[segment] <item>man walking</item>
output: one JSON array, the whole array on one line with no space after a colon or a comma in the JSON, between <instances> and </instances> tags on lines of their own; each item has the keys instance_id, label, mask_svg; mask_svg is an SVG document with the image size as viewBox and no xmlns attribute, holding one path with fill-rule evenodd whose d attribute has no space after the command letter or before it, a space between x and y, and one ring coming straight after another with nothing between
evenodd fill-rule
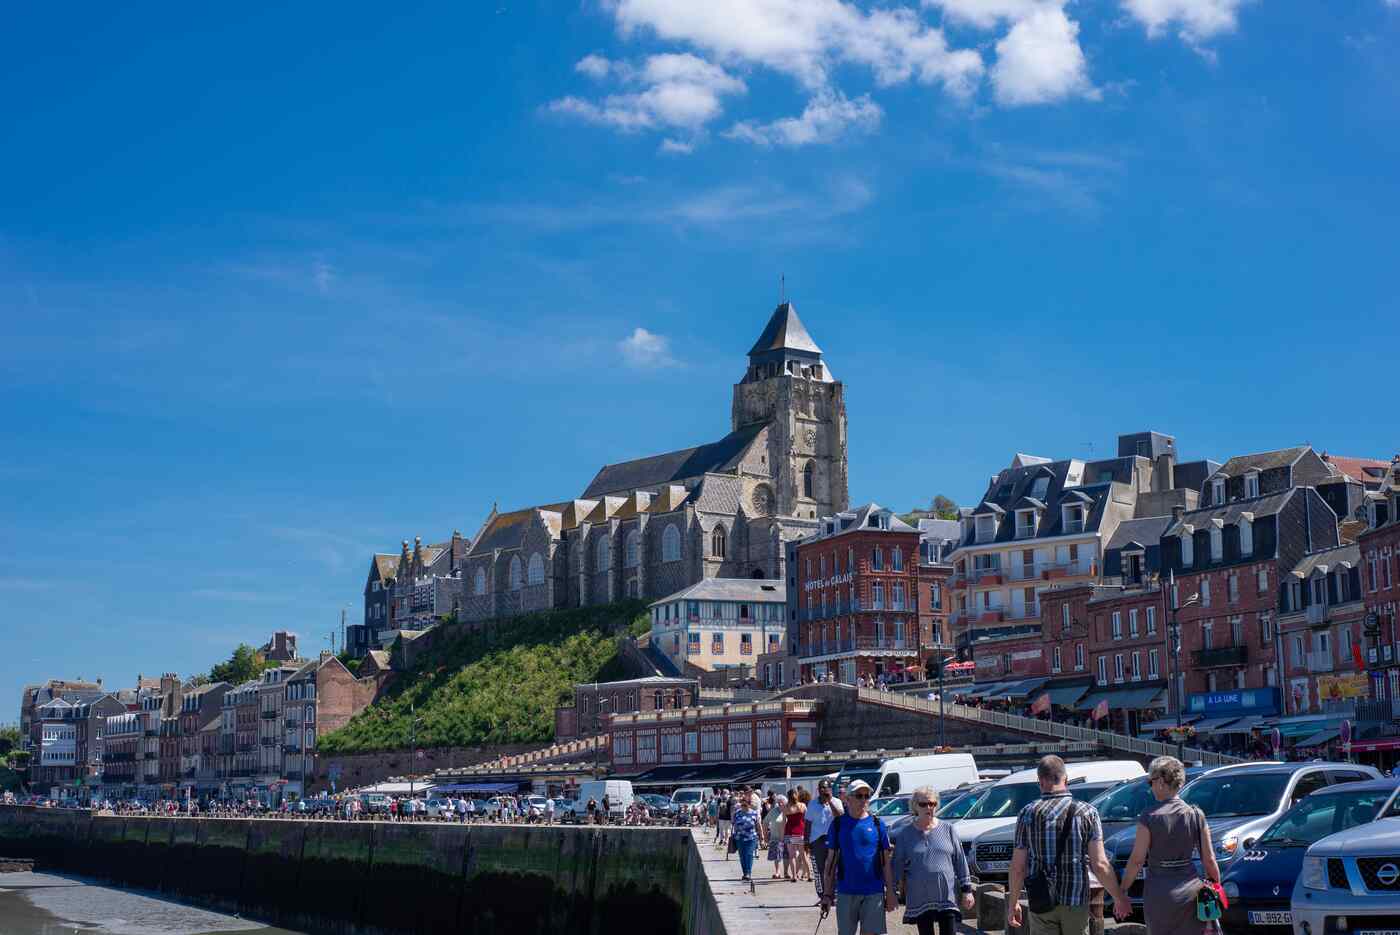
<instances>
[{"instance_id":1,"label":"man walking","mask_svg":"<svg viewBox=\"0 0 1400 935\"><path fill-rule=\"evenodd\" d=\"M1104 851L1100 815L1092 805L1075 801L1068 792L1066 765L1060 757L1048 754L1039 761L1037 771L1042 797L1021 809L1015 831L1015 847L1009 873L1007 897L1012 925L1022 925L1022 912L1019 900L1023 882L1030 897L1030 935L1088 935L1090 920L1090 870L1114 899L1115 915L1125 918L1131 909Z\"/></svg>"},{"instance_id":2,"label":"man walking","mask_svg":"<svg viewBox=\"0 0 1400 935\"><path fill-rule=\"evenodd\" d=\"M828 832L821 903L824 910L835 902L838 935L883 935L886 931L886 913L897 907L891 862L891 842L883 822L876 816L868 814L867 807L872 790L865 781L855 780L849 786L846 793L845 814L834 817Z\"/></svg>"},{"instance_id":3,"label":"man walking","mask_svg":"<svg viewBox=\"0 0 1400 935\"><path fill-rule=\"evenodd\" d=\"M818 782L816 800L810 803L805 814L809 849L813 870L813 879L818 899L822 898L824 891L823 887L827 850L827 837L833 818L844 812L841 801L832 796L830 781L823 779Z\"/></svg>"}]
</instances>

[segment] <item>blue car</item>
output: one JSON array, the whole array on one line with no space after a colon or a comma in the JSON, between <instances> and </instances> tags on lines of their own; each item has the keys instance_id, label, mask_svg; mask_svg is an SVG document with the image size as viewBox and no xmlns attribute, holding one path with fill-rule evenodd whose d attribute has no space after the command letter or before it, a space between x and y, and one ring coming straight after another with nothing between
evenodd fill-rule
<instances>
[{"instance_id":1,"label":"blue car","mask_svg":"<svg viewBox=\"0 0 1400 935\"><path fill-rule=\"evenodd\" d=\"M1400 779L1388 778L1377 780L1349 782L1320 789L1302 799L1265 830L1252 847L1236 855L1226 868L1222 868L1223 884L1229 904L1221 923L1226 932L1292 932L1291 898L1309 846L1330 835L1373 821L1389 806L1400 788Z\"/></svg>"}]
</instances>

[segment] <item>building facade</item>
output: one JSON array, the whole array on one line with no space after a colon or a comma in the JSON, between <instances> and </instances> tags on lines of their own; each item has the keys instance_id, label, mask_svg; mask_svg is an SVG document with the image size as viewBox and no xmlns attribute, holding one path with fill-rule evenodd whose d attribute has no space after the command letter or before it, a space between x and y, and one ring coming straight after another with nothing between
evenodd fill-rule
<instances>
[{"instance_id":1,"label":"building facade","mask_svg":"<svg viewBox=\"0 0 1400 935\"><path fill-rule=\"evenodd\" d=\"M222 721L223 700L231 686L224 682L213 682L193 687L185 691L178 716L179 774L179 793L182 798L205 797L218 792L218 776L216 762L211 758L217 756L217 739L213 751L204 750L205 728L213 724L217 730Z\"/></svg>"},{"instance_id":2,"label":"building facade","mask_svg":"<svg viewBox=\"0 0 1400 935\"><path fill-rule=\"evenodd\" d=\"M261 674L257 689L258 731L258 748L256 782L253 791L263 795L273 794L283 783L284 760L283 756L284 738L285 682L300 669L299 665L283 664L266 670Z\"/></svg>"},{"instance_id":3,"label":"building facade","mask_svg":"<svg viewBox=\"0 0 1400 935\"><path fill-rule=\"evenodd\" d=\"M610 718L609 728L612 771L625 775L639 773L660 765L716 762L739 763L780 759L786 753L815 750L818 736L821 702L807 699L784 699L776 701L625 714Z\"/></svg>"},{"instance_id":4,"label":"building facade","mask_svg":"<svg viewBox=\"0 0 1400 935\"><path fill-rule=\"evenodd\" d=\"M643 678L603 683L582 683L575 686L573 704L555 708L555 739L560 742L602 733L609 715L680 709L700 704L700 685L697 679L651 676Z\"/></svg>"},{"instance_id":5,"label":"building facade","mask_svg":"<svg viewBox=\"0 0 1400 935\"><path fill-rule=\"evenodd\" d=\"M1400 650L1396 647L1400 638L1400 555L1400 455L1396 455L1375 489L1367 494L1365 513L1366 529L1357 536L1366 627L1366 660L1373 698L1389 700L1394 710L1400 711Z\"/></svg>"},{"instance_id":6,"label":"building facade","mask_svg":"<svg viewBox=\"0 0 1400 935\"><path fill-rule=\"evenodd\" d=\"M754 668L761 653L785 651L786 643L786 593L783 581L759 579L707 579L651 604L651 643L675 665L677 671L684 672L688 664L706 671L743 666Z\"/></svg>"},{"instance_id":7,"label":"building facade","mask_svg":"<svg viewBox=\"0 0 1400 935\"><path fill-rule=\"evenodd\" d=\"M283 714L284 742L283 795L290 798L300 798L326 786L317 772L316 753L318 738L345 725L354 716L374 701L382 681L373 677L357 678L330 652L322 651L317 659L307 663L286 680Z\"/></svg>"}]
</instances>

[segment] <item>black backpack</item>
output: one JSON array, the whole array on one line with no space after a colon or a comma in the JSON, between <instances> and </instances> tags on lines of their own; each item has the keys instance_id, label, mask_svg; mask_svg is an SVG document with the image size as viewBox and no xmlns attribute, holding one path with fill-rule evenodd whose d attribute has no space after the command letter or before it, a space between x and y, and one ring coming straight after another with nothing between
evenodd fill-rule
<instances>
[{"instance_id":1,"label":"black backpack","mask_svg":"<svg viewBox=\"0 0 1400 935\"><path fill-rule=\"evenodd\" d=\"M881 838L889 840L882 821L878 815L868 814L874 821L876 829L877 841L875 860L872 868L873 875L878 878L882 876L885 863L888 859L888 852L894 845L890 841L890 848L881 848L879 844ZM838 883L844 878L843 856L840 844L840 831L842 820L847 817L844 813L833 817L829 833L830 839L835 842L834 850L836 862L836 868L833 882Z\"/></svg>"}]
</instances>

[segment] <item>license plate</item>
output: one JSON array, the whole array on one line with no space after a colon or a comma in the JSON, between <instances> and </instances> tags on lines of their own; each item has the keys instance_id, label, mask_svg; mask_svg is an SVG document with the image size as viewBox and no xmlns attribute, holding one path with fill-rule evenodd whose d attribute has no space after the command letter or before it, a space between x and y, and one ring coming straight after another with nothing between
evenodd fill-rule
<instances>
[{"instance_id":1,"label":"license plate","mask_svg":"<svg viewBox=\"0 0 1400 935\"><path fill-rule=\"evenodd\" d=\"M983 861L978 863L981 869L989 871L1005 871L1009 869L1009 861L1003 860L995 860L993 861Z\"/></svg>"},{"instance_id":2,"label":"license plate","mask_svg":"<svg viewBox=\"0 0 1400 935\"><path fill-rule=\"evenodd\" d=\"M1400 935L1400 929L1362 929L1356 930L1355 935Z\"/></svg>"},{"instance_id":3,"label":"license plate","mask_svg":"<svg viewBox=\"0 0 1400 935\"><path fill-rule=\"evenodd\" d=\"M1291 911L1249 911L1247 914L1249 925L1292 925Z\"/></svg>"}]
</instances>

